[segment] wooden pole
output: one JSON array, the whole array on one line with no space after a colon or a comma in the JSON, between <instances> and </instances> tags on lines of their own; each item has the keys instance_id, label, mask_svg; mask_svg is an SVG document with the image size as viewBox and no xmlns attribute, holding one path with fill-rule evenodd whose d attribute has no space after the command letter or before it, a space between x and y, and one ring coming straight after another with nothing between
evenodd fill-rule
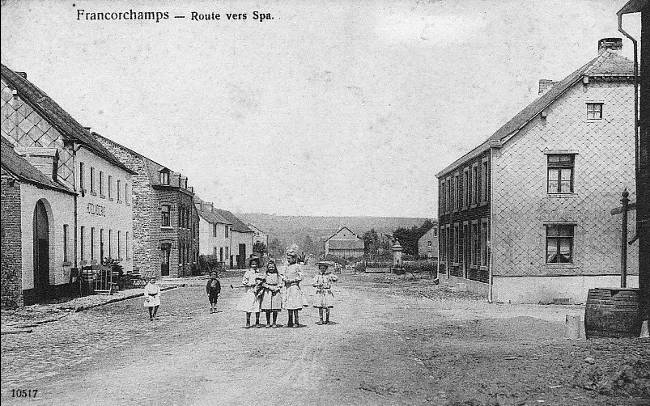
<instances>
[{"instance_id":1,"label":"wooden pole","mask_svg":"<svg viewBox=\"0 0 650 406\"><path fill-rule=\"evenodd\" d=\"M626 287L627 261L627 229L628 215L629 193L626 188L622 194L622 200L621 198L622 208L622 221L621 244L621 287L624 288Z\"/></svg>"}]
</instances>

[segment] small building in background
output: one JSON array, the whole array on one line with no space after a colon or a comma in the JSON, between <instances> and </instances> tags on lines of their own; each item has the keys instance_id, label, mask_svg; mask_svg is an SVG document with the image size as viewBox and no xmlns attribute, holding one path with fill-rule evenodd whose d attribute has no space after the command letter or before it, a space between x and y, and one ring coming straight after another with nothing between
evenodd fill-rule
<instances>
[{"instance_id":1,"label":"small building in background","mask_svg":"<svg viewBox=\"0 0 650 406\"><path fill-rule=\"evenodd\" d=\"M230 264L231 236L231 231L232 223L222 217L214 207L212 202L208 202L204 201L197 196L193 200L199 216L199 239L200 255L209 256L226 266Z\"/></svg>"},{"instance_id":2,"label":"small building in background","mask_svg":"<svg viewBox=\"0 0 650 406\"><path fill-rule=\"evenodd\" d=\"M229 211L222 209L215 209L218 214L230 223L230 257L227 266L231 268L243 269L248 267L248 259L253 253L253 240L254 232L246 226L246 224Z\"/></svg>"},{"instance_id":3,"label":"small building in background","mask_svg":"<svg viewBox=\"0 0 650 406\"><path fill-rule=\"evenodd\" d=\"M364 253L364 240L357 235L347 227L343 226L338 231L328 238L324 242L326 256L331 255L346 259L359 258L363 257Z\"/></svg>"},{"instance_id":4,"label":"small building in background","mask_svg":"<svg viewBox=\"0 0 650 406\"><path fill-rule=\"evenodd\" d=\"M432 228L427 231L418 241L418 256L421 258L431 259L438 258L438 243L439 245L438 236L438 226L436 223Z\"/></svg>"},{"instance_id":5,"label":"small building in background","mask_svg":"<svg viewBox=\"0 0 650 406\"><path fill-rule=\"evenodd\" d=\"M262 243L268 250L268 234L263 231L257 227L250 223L248 223L247 226L254 233L253 236L253 246L257 243Z\"/></svg>"}]
</instances>

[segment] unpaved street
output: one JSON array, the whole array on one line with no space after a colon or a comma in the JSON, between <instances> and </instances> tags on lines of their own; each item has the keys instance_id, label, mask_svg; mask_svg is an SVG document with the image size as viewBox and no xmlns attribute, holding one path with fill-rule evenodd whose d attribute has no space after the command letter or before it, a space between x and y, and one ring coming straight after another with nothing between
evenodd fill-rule
<instances>
[{"instance_id":1,"label":"unpaved street","mask_svg":"<svg viewBox=\"0 0 650 406\"><path fill-rule=\"evenodd\" d=\"M2 336L2 401L6 404L342 404L527 405L647 405L642 382L620 387L625 391L589 388L590 371L602 361L603 368L593 374L607 372L610 365L636 365L650 357L650 343L637 340L591 340L585 343L563 340L563 316L582 312L582 307L490 305L465 295L449 293L425 280L392 279L383 275L343 275L336 289L336 306L331 319L337 324L317 326L318 312L311 307L300 312L304 328L244 329L244 315L236 310L239 291L228 288L237 278L224 279L219 314L209 314L202 282L165 292L159 319L150 323L139 299L128 300L71 315L59 321L38 327L33 333ZM38 389L37 399L27 400L12 398L11 389ZM279 321L286 324L286 313L281 314ZM590 356L596 364L583 362Z\"/></svg>"}]
</instances>

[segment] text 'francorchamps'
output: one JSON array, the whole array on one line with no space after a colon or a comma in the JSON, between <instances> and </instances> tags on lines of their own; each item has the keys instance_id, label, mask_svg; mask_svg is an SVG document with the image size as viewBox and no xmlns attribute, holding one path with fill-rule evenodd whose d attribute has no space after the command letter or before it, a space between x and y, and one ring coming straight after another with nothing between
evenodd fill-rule
<instances>
[{"instance_id":1,"label":"text 'francorchamps'","mask_svg":"<svg viewBox=\"0 0 650 406\"><path fill-rule=\"evenodd\" d=\"M87 12L83 9L77 9L77 20L94 21L140 20L153 20L157 23L161 20L165 20L169 19L169 11L135 11L131 9L124 12Z\"/></svg>"}]
</instances>

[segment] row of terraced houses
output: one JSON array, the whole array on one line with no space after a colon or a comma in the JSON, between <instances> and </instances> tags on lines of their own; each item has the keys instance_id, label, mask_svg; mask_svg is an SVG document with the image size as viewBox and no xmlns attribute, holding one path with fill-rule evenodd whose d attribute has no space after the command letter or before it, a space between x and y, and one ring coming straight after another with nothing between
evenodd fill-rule
<instances>
[{"instance_id":1,"label":"row of terraced houses","mask_svg":"<svg viewBox=\"0 0 650 406\"><path fill-rule=\"evenodd\" d=\"M2 145L1 177L2 207L2 256L1 293L2 307L15 307L70 293L81 268L112 260L118 261L125 272L162 276L178 277L187 276L197 271L200 255L214 255L226 267L243 267L253 248L254 232L229 211L216 208L196 195L186 176L81 125L42 90L28 80L27 75L2 65L1 79Z\"/></svg>"},{"instance_id":2,"label":"row of terraced houses","mask_svg":"<svg viewBox=\"0 0 650 406\"><path fill-rule=\"evenodd\" d=\"M622 218L620 214L611 214L620 205L622 192L627 189L631 201L635 201L634 74L632 61L621 55L622 41L619 37L599 40L597 56L560 81L540 80L538 97L486 140L438 173L439 194L438 198L440 271L448 277L496 301L542 303L554 301L584 303L589 288L619 286L620 280ZM628 286L638 286L638 242L630 245L628 251ZM634 241L634 210L630 214L627 241Z\"/></svg>"}]
</instances>

